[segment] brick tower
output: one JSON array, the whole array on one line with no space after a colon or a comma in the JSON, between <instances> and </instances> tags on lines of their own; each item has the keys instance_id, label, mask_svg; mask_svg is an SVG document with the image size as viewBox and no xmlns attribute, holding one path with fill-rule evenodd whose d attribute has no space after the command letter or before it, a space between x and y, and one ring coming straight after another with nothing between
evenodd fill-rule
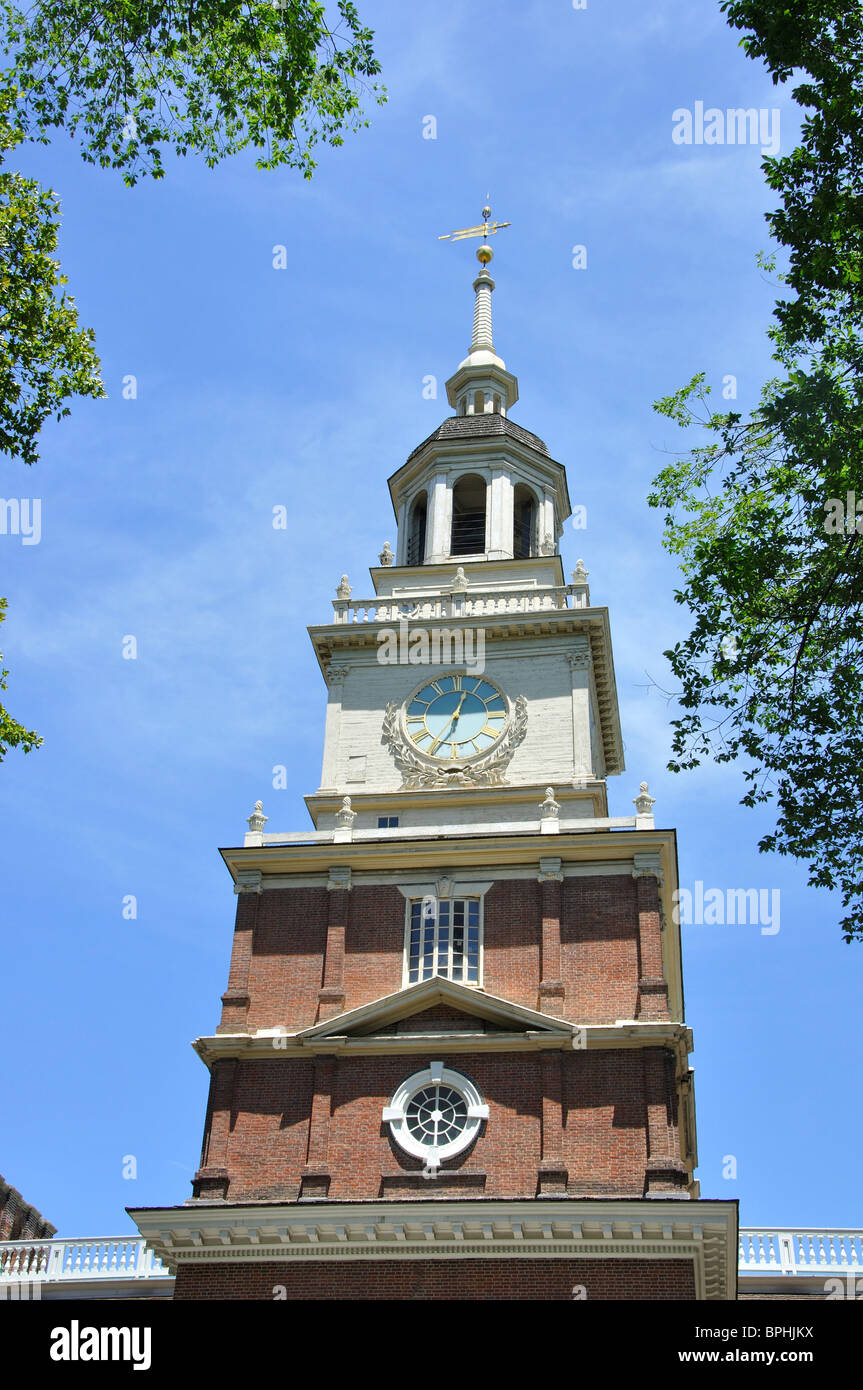
<instances>
[{"instance_id":1,"label":"brick tower","mask_svg":"<svg viewBox=\"0 0 863 1390\"><path fill-rule=\"evenodd\" d=\"M309 629L328 692L321 787L307 799L313 831L269 834L259 801L242 847L222 851L238 896L233 952L220 1025L194 1045L211 1074L202 1158L190 1201L179 1207L132 1211L140 1231L177 1274L175 1298L731 1299L736 1295L736 1205L698 1198L690 1033L684 1021L679 930L670 911L677 877L675 833L655 828L651 798L643 782L631 817L609 818L605 778L624 769L607 609L593 606L581 561L567 585L557 544L570 511L565 473L540 438L509 420L519 387L493 346L488 235L478 250L472 347L446 386L453 412L389 479L399 538L370 572L375 597L355 600L343 575L331 622Z\"/></svg>"}]
</instances>

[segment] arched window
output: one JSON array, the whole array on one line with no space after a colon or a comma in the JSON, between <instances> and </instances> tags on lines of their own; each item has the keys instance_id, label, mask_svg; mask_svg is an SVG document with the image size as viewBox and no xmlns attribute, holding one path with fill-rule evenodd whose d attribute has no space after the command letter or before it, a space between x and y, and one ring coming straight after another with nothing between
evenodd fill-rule
<instances>
[{"instance_id":1,"label":"arched window","mask_svg":"<svg viewBox=\"0 0 863 1390\"><path fill-rule=\"evenodd\" d=\"M453 510L450 554L454 556L482 553L485 549L486 517L486 482L477 475L469 474L460 478L453 489Z\"/></svg>"},{"instance_id":2,"label":"arched window","mask_svg":"<svg viewBox=\"0 0 863 1390\"><path fill-rule=\"evenodd\" d=\"M513 558L529 558L534 550L534 535L536 515L536 504L534 496L530 489L524 484L518 484L514 491Z\"/></svg>"},{"instance_id":3,"label":"arched window","mask_svg":"<svg viewBox=\"0 0 863 1390\"><path fill-rule=\"evenodd\" d=\"M410 511L408 530L406 561L407 565L412 566L421 565L424 561L426 537L427 496L424 491L415 500Z\"/></svg>"}]
</instances>

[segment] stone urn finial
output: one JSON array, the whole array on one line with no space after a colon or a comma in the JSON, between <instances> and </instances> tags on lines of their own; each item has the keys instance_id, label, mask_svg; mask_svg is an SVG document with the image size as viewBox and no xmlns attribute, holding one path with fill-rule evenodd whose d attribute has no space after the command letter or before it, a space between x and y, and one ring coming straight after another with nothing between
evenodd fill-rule
<instances>
[{"instance_id":1,"label":"stone urn finial","mask_svg":"<svg viewBox=\"0 0 863 1390\"><path fill-rule=\"evenodd\" d=\"M392 566L394 559L394 554L388 541L386 541L383 546L382 550L379 555L379 561L382 566Z\"/></svg>"},{"instance_id":2,"label":"stone urn finial","mask_svg":"<svg viewBox=\"0 0 863 1390\"><path fill-rule=\"evenodd\" d=\"M246 819L251 833L262 833L265 825L269 818L263 814L262 805L262 800L255 801L253 814Z\"/></svg>"},{"instance_id":3,"label":"stone urn finial","mask_svg":"<svg viewBox=\"0 0 863 1390\"><path fill-rule=\"evenodd\" d=\"M349 583L347 574L343 574L340 579L336 592L339 599L349 599L352 592L352 588Z\"/></svg>"}]
</instances>

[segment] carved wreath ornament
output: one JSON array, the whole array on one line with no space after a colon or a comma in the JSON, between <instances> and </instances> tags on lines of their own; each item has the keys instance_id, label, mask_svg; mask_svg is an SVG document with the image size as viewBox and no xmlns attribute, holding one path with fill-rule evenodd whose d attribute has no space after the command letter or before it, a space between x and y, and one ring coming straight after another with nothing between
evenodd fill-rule
<instances>
[{"instance_id":1,"label":"carved wreath ornament","mask_svg":"<svg viewBox=\"0 0 863 1390\"><path fill-rule=\"evenodd\" d=\"M408 731L408 712L413 706L415 696L402 704L393 700L387 705L383 722L382 737L402 775L404 788L434 788L460 786L493 786L506 784L504 774L516 750L525 737L527 726L527 698L519 695L514 702L507 701L507 716L504 730L487 751L467 757L436 759L417 749Z\"/></svg>"}]
</instances>

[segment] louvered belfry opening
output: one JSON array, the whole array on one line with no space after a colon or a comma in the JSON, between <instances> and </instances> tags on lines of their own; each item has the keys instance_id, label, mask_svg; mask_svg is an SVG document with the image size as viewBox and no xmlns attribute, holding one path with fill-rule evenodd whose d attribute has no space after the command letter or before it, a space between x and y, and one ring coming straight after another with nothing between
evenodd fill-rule
<instances>
[{"instance_id":1,"label":"louvered belfry opening","mask_svg":"<svg viewBox=\"0 0 863 1390\"><path fill-rule=\"evenodd\" d=\"M534 549L534 531L536 516L536 503L532 492L525 484L518 484L514 491L513 555L515 559L530 558Z\"/></svg>"},{"instance_id":2,"label":"louvered belfry opening","mask_svg":"<svg viewBox=\"0 0 863 1390\"><path fill-rule=\"evenodd\" d=\"M414 502L411 508L408 533L406 562L409 567L423 564L425 554L427 511L427 496L424 491Z\"/></svg>"},{"instance_id":3,"label":"louvered belfry opening","mask_svg":"<svg viewBox=\"0 0 863 1390\"><path fill-rule=\"evenodd\" d=\"M451 556L481 554L485 549L486 525L486 483L479 475L468 474L459 479L453 490L453 512L451 542Z\"/></svg>"}]
</instances>

